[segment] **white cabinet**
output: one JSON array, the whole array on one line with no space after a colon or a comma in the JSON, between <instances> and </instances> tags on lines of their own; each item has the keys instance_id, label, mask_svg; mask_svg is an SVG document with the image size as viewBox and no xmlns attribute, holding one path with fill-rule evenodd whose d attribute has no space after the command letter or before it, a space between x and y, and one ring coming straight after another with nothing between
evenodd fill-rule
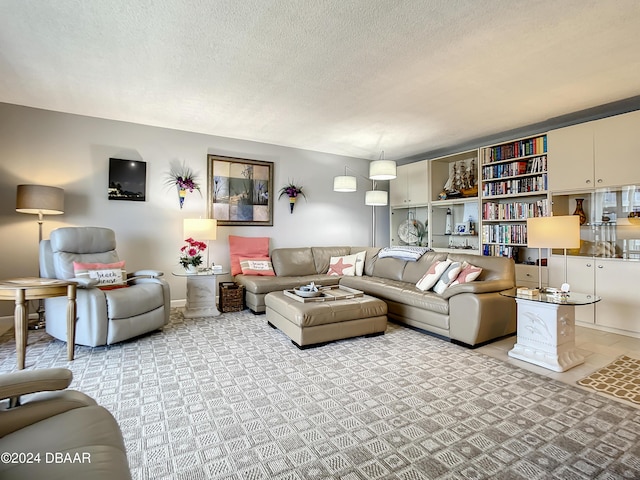
<instances>
[{"instance_id":1,"label":"white cabinet","mask_svg":"<svg viewBox=\"0 0 640 480\"><path fill-rule=\"evenodd\" d=\"M640 111L636 111L554 130L548 133L548 157L549 189L553 191L566 191L617 186L640 182L640 134Z\"/></svg>"},{"instance_id":2,"label":"white cabinet","mask_svg":"<svg viewBox=\"0 0 640 480\"><path fill-rule=\"evenodd\" d=\"M540 284L539 279L543 278L541 283L543 287L548 286L548 271L547 267L541 267L540 269L537 265L517 264L515 265L516 281L516 285L519 286L533 288L538 288Z\"/></svg>"},{"instance_id":3,"label":"white cabinet","mask_svg":"<svg viewBox=\"0 0 640 480\"><path fill-rule=\"evenodd\" d=\"M390 203L391 207L401 207L408 206L427 205L429 200L428 183L428 165L427 160L403 165L397 167L397 178L390 181Z\"/></svg>"},{"instance_id":4,"label":"white cabinet","mask_svg":"<svg viewBox=\"0 0 640 480\"><path fill-rule=\"evenodd\" d=\"M567 257L567 279L571 286L571 290L582 293L591 293L601 297L601 301L592 306L576 307L576 321L624 334L640 335L640 297L637 293L637 279L640 274L640 263L635 261L625 261L617 259L586 257ZM564 274L564 256L553 255L550 261L550 286L558 286L562 283Z\"/></svg>"},{"instance_id":5,"label":"white cabinet","mask_svg":"<svg viewBox=\"0 0 640 480\"><path fill-rule=\"evenodd\" d=\"M594 127L593 122L587 122L548 132L548 177L549 191L564 191L577 189L594 188Z\"/></svg>"}]
</instances>

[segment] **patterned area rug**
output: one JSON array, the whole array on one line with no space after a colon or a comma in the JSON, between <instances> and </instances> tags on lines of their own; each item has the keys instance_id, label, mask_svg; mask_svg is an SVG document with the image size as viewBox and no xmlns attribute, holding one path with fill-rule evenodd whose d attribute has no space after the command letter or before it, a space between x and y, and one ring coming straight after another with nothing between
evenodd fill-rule
<instances>
[{"instance_id":1,"label":"patterned area rug","mask_svg":"<svg viewBox=\"0 0 640 480\"><path fill-rule=\"evenodd\" d=\"M640 405L640 360L626 356L621 356L620 358L608 365L598 370L587 377L578 381L577 383L603 393L611 395L615 397L633 402Z\"/></svg>"},{"instance_id":2,"label":"patterned area rug","mask_svg":"<svg viewBox=\"0 0 640 480\"><path fill-rule=\"evenodd\" d=\"M207 318L185 320L179 311L173 311L171 323L161 331L116 346L95 348L77 347L75 362L66 362L66 345L42 332L29 332L27 368L68 367L75 373L72 387L90 395L112 412L123 430L133 479L201 480L210 479L459 479L538 480L555 479L640 479L640 409L565 384L392 323L384 336L346 340L307 350L296 349L282 333L267 326L265 315L255 316L248 311ZM15 370L15 345L11 334L0 337L0 372Z\"/></svg>"}]
</instances>

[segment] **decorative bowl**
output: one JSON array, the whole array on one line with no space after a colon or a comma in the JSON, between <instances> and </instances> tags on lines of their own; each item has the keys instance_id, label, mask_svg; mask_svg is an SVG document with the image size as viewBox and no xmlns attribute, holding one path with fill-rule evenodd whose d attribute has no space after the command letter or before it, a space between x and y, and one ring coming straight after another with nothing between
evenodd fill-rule
<instances>
[{"instance_id":1,"label":"decorative bowl","mask_svg":"<svg viewBox=\"0 0 640 480\"><path fill-rule=\"evenodd\" d=\"M320 296L323 292L317 291L303 290L299 288L294 288L294 292L295 294L304 298L311 298Z\"/></svg>"}]
</instances>

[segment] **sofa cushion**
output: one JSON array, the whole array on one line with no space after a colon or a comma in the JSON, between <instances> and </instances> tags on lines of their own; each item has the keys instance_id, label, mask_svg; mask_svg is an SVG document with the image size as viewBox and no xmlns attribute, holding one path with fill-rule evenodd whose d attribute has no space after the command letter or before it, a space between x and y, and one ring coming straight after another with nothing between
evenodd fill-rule
<instances>
[{"instance_id":1,"label":"sofa cushion","mask_svg":"<svg viewBox=\"0 0 640 480\"><path fill-rule=\"evenodd\" d=\"M242 269L242 273L245 275L271 276L275 276L272 264L268 257L263 257L259 258L240 258L240 264Z\"/></svg>"},{"instance_id":2,"label":"sofa cushion","mask_svg":"<svg viewBox=\"0 0 640 480\"><path fill-rule=\"evenodd\" d=\"M329 275L338 275L355 276L356 270L357 259L357 255L349 255L337 257L331 257L328 271L326 273Z\"/></svg>"},{"instance_id":3,"label":"sofa cushion","mask_svg":"<svg viewBox=\"0 0 640 480\"><path fill-rule=\"evenodd\" d=\"M415 285L422 278L429 268L435 261L447 259L447 252L427 252L416 262L407 262L403 273L402 280L408 283Z\"/></svg>"},{"instance_id":4,"label":"sofa cushion","mask_svg":"<svg viewBox=\"0 0 640 480\"><path fill-rule=\"evenodd\" d=\"M448 287L470 282L476 279L482 272L482 268L472 265L465 261L462 265L462 269L456 278Z\"/></svg>"},{"instance_id":5,"label":"sofa cushion","mask_svg":"<svg viewBox=\"0 0 640 480\"><path fill-rule=\"evenodd\" d=\"M415 284L417 288L422 291L426 291L432 288L438 281L441 276L447 269L452 262L453 261L446 259L448 260L443 260L434 262L429 268L422 278Z\"/></svg>"},{"instance_id":6,"label":"sofa cushion","mask_svg":"<svg viewBox=\"0 0 640 480\"><path fill-rule=\"evenodd\" d=\"M103 289L127 287L126 280L125 261L121 261L112 263L78 262L74 261L73 264L75 277L90 280L97 280L96 286Z\"/></svg>"},{"instance_id":7,"label":"sofa cushion","mask_svg":"<svg viewBox=\"0 0 640 480\"><path fill-rule=\"evenodd\" d=\"M378 257L377 258L378 254L381 249L380 247L352 247L350 251L351 254L357 254L360 252L365 252L365 257L363 275L367 275L369 276L373 275L374 267Z\"/></svg>"},{"instance_id":8,"label":"sofa cushion","mask_svg":"<svg viewBox=\"0 0 640 480\"><path fill-rule=\"evenodd\" d=\"M373 269L372 276L396 280L402 280L405 267L408 262L407 261L394 258L377 258Z\"/></svg>"},{"instance_id":9,"label":"sofa cushion","mask_svg":"<svg viewBox=\"0 0 640 480\"><path fill-rule=\"evenodd\" d=\"M451 283L456 279L462 268L461 262L452 262L442 274L435 285L434 284L433 290L435 293L442 294Z\"/></svg>"},{"instance_id":10,"label":"sofa cushion","mask_svg":"<svg viewBox=\"0 0 640 480\"><path fill-rule=\"evenodd\" d=\"M272 250L271 259L274 269L277 276L292 276L315 275L317 274L311 247L302 247L298 248L280 248ZM326 273L326 270L321 273ZM327 268L328 270L328 261Z\"/></svg>"},{"instance_id":11,"label":"sofa cushion","mask_svg":"<svg viewBox=\"0 0 640 480\"><path fill-rule=\"evenodd\" d=\"M313 256L313 260L315 265L315 273L327 273L331 257L345 256L356 252L351 252L349 247L337 246L339 247L311 247L311 251Z\"/></svg>"},{"instance_id":12,"label":"sofa cushion","mask_svg":"<svg viewBox=\"0 0 640 480\"><path fill-rule=\"evenodd\" d=\"M248 258L269 257L269 237L246 237L230 235L228 237L231 262L231 275L237 275L243 272L240 264L240 257Z\"/></svg>"}]
</instances>

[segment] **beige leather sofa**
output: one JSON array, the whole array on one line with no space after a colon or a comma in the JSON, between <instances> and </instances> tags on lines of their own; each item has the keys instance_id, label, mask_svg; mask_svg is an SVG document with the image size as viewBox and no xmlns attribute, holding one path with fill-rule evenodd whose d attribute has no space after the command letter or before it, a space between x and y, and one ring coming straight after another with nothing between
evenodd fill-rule
<instances>
[{"instance_id":1,"label":"beige leather sofa","mask_svg":"<svg viewBox=\"0 0 640 480\"><path fill-rule=\"evenodd\" d=\"M126 452L120 428L111 414L92 399L78 391L66 390L72 379L71 371L61 368L38 370L24 370L0 376L0 452L3 456L0 465L0 479L36 479L59 480L77 479L98 480L126 480L131 478ZM30 395L21 405L18 399L23 395Z\"/></svg>"},{"instance_id":2,"label":"beige leather sofa","mask_svg":"<svg viewBox=\"0 0 640 480\"><path fill-rule=\"evenodd\" d=\"M236 275L235 280L244 286L246 305L256 313L265 312L264 298L268 292L287 289L313 282L322 285L339 284L354 288L385 301L388 307L388 317L392 320L467 346L477 346L516 332L516 309L514 300L500 295L500 291L515 287L515 265L512 259L460 253L427 252L416 263L392 258L377 258L380 248L370 247L304 247L273 249L271 257L276 277ZM433 262L448 258L455 261L465 261L484 269L476 281L447 288L442 295L417 289L416 284ZM329 267L330 257L353 254L363 251L367 251L363 276L326 276Z\"/></svg>"}]
</instances>

